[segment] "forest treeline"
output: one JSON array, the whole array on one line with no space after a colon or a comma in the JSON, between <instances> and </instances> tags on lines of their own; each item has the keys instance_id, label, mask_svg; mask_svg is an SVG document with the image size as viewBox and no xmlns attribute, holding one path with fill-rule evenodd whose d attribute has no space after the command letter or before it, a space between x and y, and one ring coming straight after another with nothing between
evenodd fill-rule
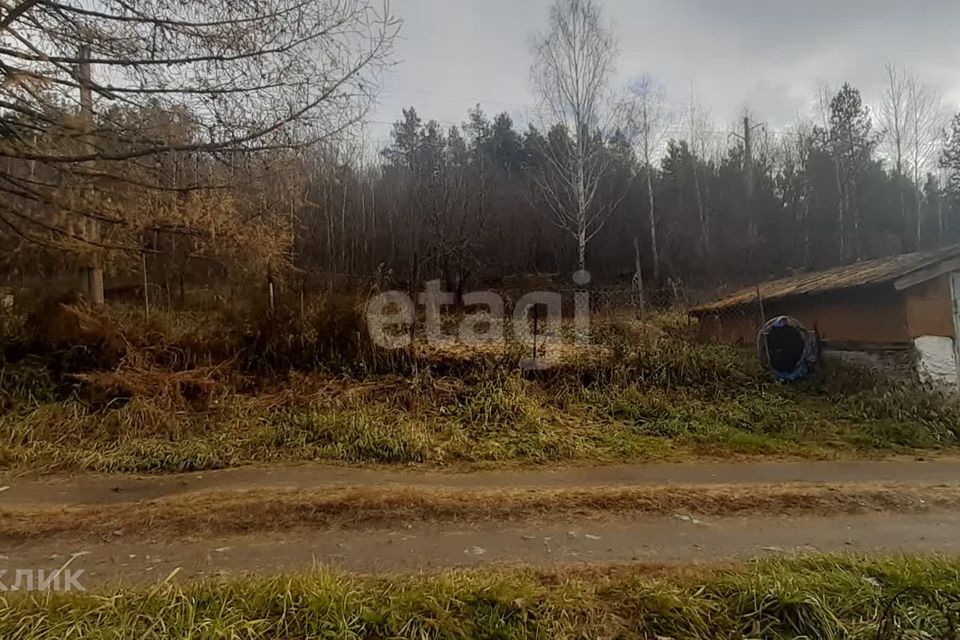
<instances>
[{"instance_id":1,"label":"forest treeline","mask_svg":"<svg viewBox=\"0 0 960 640\"><path fill-rule=\"evenodd\" d=\"M516 273L590 271L595 280L623 279L650 288L683 286L705 289L960 242L960 122L918 78L890 64L882 101L871 109L851 84L812 97L813 113L781 131L766 127L763 114L745 111L735 130L719 134L702 106L671 108L661 87L647 75L616 88L617 45L595 0L557 0L533 46L532 85L537 104L530 124L519 128L508 116L471 108L460 126L445 127L412 107L399 114L385 148L372 150L362 132L402 24L384 9L366 0L211 0L195 11L159 0L144 1L135 10L120 0L105 0L95 10L77 1L30 0L0 15L0 265L7 283L81 272L81 289L96 298L104 284L142 281L168 292L187 283L286 281L317 273L442 279L455 290Z\"/></svg>"},{"instance_id":2,"label":"forest treeline","mask_svg":"<svg viewBox=\"0 0 960 640\"><path fill-rule=\"evenodd\" d=\"M960 242L960 115L935 150L922 159L916 174L903 160L898 171L889 136L855 88L845 84L828 100L825 124L804 124L779 132L754 128L749 158L743 136L728 136L722 146L687 137L665 138L661 152L648 167L624 133L595 142L610 159L599 191L614 204L587 248L587 269L606 278L631 277L636 271L635 240L646 281L660 287L669 279L704 287L826 267ZM309 269L365 274L381 264L407 270L416 253L425 269L453 283L468 274L498 276L520 272L565 272L576 268L576 242L551 222L550 205L535 183L550 161L541 150L546 146L564 147L565 130L559 125L543 133L535 125L519 132L507 112L489 116L478 107L470 111L463 125L445 128L410 107L393 126L390 145L381 152L379 166L361 173L354 166L329 163L315 174L310 200L317 205L302 210L296 251ZM745 130L757 123L748 115ZM651 234L656 233L656 256Z\"/></svg>"}]
</instances>

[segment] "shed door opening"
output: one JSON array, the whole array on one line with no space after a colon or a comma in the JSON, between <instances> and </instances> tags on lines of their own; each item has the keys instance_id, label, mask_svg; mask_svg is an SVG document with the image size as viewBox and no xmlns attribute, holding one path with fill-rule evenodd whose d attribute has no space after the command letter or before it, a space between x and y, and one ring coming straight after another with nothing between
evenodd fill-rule
<instances>
[{"instance_id":1,"label":"shed door opening","mask_svg":"<svg viewBox=\"0 0 960 640\"><path fill-rule=\"evenodd\" d=\"M806 344L804 337L796 327L786 325L771 328L766 337L766 344L770 367L775 371L782 374L788 374L798 369L804 356Z\"/></svg>"}]
</instances>

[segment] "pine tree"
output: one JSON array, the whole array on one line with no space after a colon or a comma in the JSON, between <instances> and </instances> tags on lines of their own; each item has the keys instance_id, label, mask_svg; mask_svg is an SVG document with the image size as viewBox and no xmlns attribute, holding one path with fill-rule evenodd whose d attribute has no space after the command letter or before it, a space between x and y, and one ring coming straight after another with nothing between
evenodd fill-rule
<instances>
[{"instance_id":1,"label":"pine tree","mask_svg":"<svg viewBox=\"0 0 960 640\"><path fill-rule=\"evenodd\" d=\"M857 183L874 149L876 142L873 136L869 109L863 105L860 91L845 83L831 101L829 141L835 164L838 192L838 221L841 262L848 258L847 240L851 234L854 242L854 257L858 260L862 258L862 212L857 200Z\"/></svg>"}]
</instances>

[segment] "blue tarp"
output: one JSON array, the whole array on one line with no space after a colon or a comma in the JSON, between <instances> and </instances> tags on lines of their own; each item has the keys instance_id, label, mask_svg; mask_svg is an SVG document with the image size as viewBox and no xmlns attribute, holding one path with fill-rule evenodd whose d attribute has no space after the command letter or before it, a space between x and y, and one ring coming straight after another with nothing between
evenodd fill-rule
<instances>
[{"instance_id":1,"label":"blue tarp","mask_svg":"<svg viewBox=\"0 0 960 640\"><path fill-rule=\"evenodd\" d=\"M817 343L816 334L807 330L797 319L787 316L779 316L768 321L759 332L757 344L758 356L763 367L769 371L775 378L783 382L791 382L805 378L811 371L817 361ZM784 345L785 353L778 351L771 353L768 338L773 331L782 329L792 330L795 338Z\"/></svg>"}]
</instances>

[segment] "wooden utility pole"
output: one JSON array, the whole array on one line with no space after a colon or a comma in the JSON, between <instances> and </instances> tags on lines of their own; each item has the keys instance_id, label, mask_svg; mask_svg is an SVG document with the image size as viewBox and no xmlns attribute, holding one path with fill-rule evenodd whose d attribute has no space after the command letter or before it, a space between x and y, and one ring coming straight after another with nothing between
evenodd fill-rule
<instances>
[{"instance_id":1,"label":"wooden utility pole","mask_svg":"<svg viewBox=\"0 0 960 640\"><path fill-rule=\"evenodd\" d=\"M755 191L755 178L753 148L753 139L752 135L754 130L766 126L762 123L757 123L751 124L750 114L745 114L742 119L743 127L742 133L732 133L732 135L743 140L744 148L743 167L742 165L745 192L748 199L752 199Z\"/></svg>"},{"instance_id":2,"label":"wooden utility pole","mask_svg":"<svg viewBox=\"0 0 960 640\"><path fill-rule=\"evenodd\" d=\"M749 116L745 115L743 118L744 159L743 164L743 169L745 184L745 191L748 198L752 198L754 193L753 159L752 154L752 133Z\"/></svg>"},{"instance_id":3,"label":"wooden utility pole","mask_svg":"<svg viewBox=\"0 0 960 640\"><path fill-rule=\"evenodd\" d=\"M88 153L95 153L95 146L92 138L95 127L94 120L92 90L92 76L90 62L90 50L88 45L81 45L79 49L78 62L76 72L77 80L80 86L80 113L84 134L84 147ZM104 305L103 269L98 255L94 252L87 260L86 265L80 268L80 292L87 301L94 305ZM80 220L80 234L83 239L96 242L99 232L96 219L85 217Z\"/></svg>"}]
</instances>

